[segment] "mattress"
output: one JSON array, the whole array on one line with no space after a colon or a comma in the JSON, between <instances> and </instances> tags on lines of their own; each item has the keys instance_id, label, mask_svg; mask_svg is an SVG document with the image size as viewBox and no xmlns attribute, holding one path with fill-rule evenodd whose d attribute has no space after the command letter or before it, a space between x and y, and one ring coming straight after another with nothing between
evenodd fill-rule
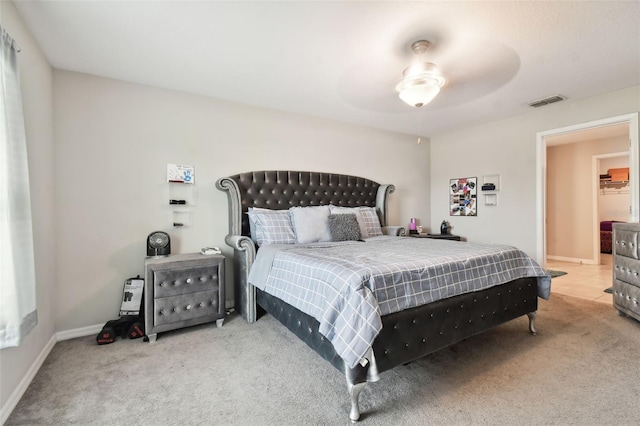
<instances>
[{"instance_id":1,"label":"mattress","mask_svg":"<svg viewBox=\"0 0 640 426\"><path fill-rule=\"evenodd\" d=\"M249 282L262 290L279 298L319 321L321 333L333 343L337 353L352 367L365 357L382 326L381 316L462 294L481 290L524 277L538 277L538 296L549 298L550 278L540 266L522 251L511 246L383 236L369 239L365 242L321 243L298 245L274 245L261 247L249 276Z\"/></svg>"}]
</instances>

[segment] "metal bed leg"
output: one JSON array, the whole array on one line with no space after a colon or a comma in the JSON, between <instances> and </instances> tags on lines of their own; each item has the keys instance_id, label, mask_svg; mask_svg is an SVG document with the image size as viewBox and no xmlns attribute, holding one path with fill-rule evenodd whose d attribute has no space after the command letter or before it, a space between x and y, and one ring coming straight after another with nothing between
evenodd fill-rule
<instances>
[{"instance_id":1,"label":"metal bed leg","mask_svg":"<svg viewBox=\"0 0 640 426\"><path fill-rule=\"evenodd\" d=\"M348 389L351 400L351 409L349 417L352 423L356 423L360 417L359 402L359 396L362 390L365 386L366 382L354 384L348 383Z\"/></svg>"},{"instance_id":2,"label":"metal bed leg","mask_svg":"<svg viewBox=\"0 0 640 426\"><path fill-rule=\"evenodd\" d=\"M527 314L527 315L529 319L529 328L530 332L532 335L536 335L537 333L536 329L535 328L535 320L537 313L536 311L528 313Z\"/></svg>"}]
</instances>

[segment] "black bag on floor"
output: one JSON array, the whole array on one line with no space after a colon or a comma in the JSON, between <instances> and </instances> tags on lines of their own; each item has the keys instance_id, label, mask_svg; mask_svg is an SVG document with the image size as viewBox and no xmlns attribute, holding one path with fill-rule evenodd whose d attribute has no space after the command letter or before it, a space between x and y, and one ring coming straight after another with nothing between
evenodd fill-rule
<instances>
[{"instance_id":1,"label":"black bag on floor","mask_svg":"<svg viewBox=\"0 0 640 426\"><path fill-rule=\"evenodd\" d=\"M112 343L115 341L117 336L121 336L123 338L127 337L131 339L135 339L144 336L144 328L143 321L138 317L126 317L113 320L111 320L106 323L96 338L97 343L100 345Z\"/></svg>"},{"instance_id":2,"label":"black bag on floor","mask_svg":"<svg viewBox=\"0 0 640 426\"><path fill-rule=\"evenodd\" d=\"M120 318L115 320L111 320L106 323L96 337L97 344L102 345L115 342L117 336L126 337L133 339L139 338L144 336L143 287L144 289L144 280L138 277L126 279L123 290L123 297L120 312Z\"/></svg>"}]
</instances>

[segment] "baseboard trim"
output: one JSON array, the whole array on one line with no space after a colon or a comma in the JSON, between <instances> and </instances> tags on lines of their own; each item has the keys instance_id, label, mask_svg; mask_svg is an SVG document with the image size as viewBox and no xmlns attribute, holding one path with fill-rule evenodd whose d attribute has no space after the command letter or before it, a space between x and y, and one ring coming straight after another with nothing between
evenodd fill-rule
<instances>
[{"instance_id":1,"label":"baseboard trim","mask_svg":"<svg viewBox=\"0 0 640 426\"><path fill-rule=\"evenodd\" d=\"M592 259L585 259L577 258L565 257L561 256L547 255L547 259L549 260L553 260L566 262L584 264L596 264L596 262Z\"/></svg>"},{"instance_id":2,"label":"baseboard trim","mask_svg":"<svg viewBox=\"0 0 640 426\"><path fill-rule=\"evenodd\" d=\"M84 337L92 335L97 335L103 328L104 324L98 324L64 331L56 333L57 341L63 341L73 339L73 338Z\"/></svg>"},{"instance_id":3,"label":"baseboard trim","mask_svg":"<svg viewBox=\"0 0 640 426\"><path fill-rule=\"evenodd\" d=\"M46 359L57 342L80 337L84 337L98 334L102 328L104 324L98 324L79 328L62 331L54 334L47 343L5 404L0 409L0 425L4 424L28 388L35 376Z\"/></svg>"},{"instance_id":4,"label":"baseboard trim","mask_svg":"<svg viewBox=\"0 0 640 426\"><path fill-rule=\"evenodd\" d=\"M55 333L51 337L25 375L2 408L0 408L0 424L4 424L28 388L37 373L46 359L57 342Z\"/></svg>"}]
</instances>

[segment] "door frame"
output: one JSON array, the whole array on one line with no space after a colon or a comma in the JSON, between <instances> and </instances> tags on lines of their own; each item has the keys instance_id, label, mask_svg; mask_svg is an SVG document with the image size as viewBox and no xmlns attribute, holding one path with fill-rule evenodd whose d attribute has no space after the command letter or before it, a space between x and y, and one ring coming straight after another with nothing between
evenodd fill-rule
<instances>
[{"instance_id":1,"label":"door frame","mask_svg":"<svg viewBox=\"0 0 640 426\"><path fill-rule=\"evenodd\" d=\"M640 219L640 194L638 190L640 186L640 137L638 121L639 113L632 113L558 128L536 133L536 259L541 266L546 267L546 199L547 147L546 138L563 134L611 125L628 123L630 144L629 150L630 174L629 178L630 200L630 220L637 223Z\"/></svg>"}]
</instances>

